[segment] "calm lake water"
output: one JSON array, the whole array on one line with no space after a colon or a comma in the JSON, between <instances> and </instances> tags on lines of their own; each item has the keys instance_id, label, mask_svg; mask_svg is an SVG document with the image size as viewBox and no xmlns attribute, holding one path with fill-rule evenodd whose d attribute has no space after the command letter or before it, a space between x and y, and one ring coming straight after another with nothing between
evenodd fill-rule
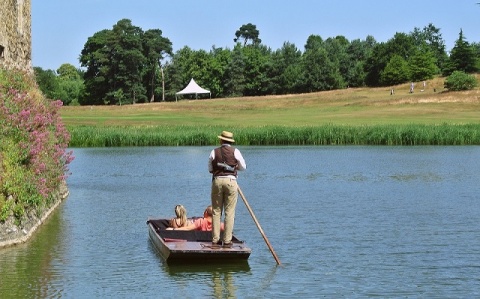
<instances>
[{"instance_id":1,"label":"calm lake water","mask_svg":"<svg viewBox=\"0 0 480 299\"><path fill-rule=\"evenodd\" d=\"M74 149L76 158L70 167L72 174L68 181L70 195L27 244L0 250L0 298L289 298L293 295L305 298L419 297L428 298L472 298L480 296L480 147L240 147L248 165L247 171L240 173L239 184L269 240L283 265L278 267L241 199L238 201L235 234L253 249L247 265L173 266L166 265L148 239L146 220L148 216L172 217L175 204L184 204L190 216L200 216L209 202L210 176L207 171L207 160L211 147L158 147Z\"/></svg>"}]
</instances>

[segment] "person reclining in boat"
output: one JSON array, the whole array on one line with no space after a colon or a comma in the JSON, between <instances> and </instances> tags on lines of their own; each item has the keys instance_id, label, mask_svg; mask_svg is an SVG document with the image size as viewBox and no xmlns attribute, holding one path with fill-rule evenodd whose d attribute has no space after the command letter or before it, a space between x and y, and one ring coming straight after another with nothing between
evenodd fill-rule
<instances>
[{"instance_id":1,"label":"person reclining in boat","mask_svg":"<svg viewBox=\"0 0 480 299\"><path fill-rule=\"evenodd\" d=\"M174 210L175 212L176 217L171 219L169 222L169 226L172 228L178 228L186 226L192 223L192 221L187 219L187 213L186 208L182 205L176 205Z\"/></svg>"},{"instance_id":2,"label":"person reclining in boat","mask_svg":"<svg viewBox=\"0 0 480 299\"><path fill-rule=\"evenodd\" d=\"M192 223L190 223L185 226L176 228L172 228L170 229L177 230L184 230L188 231L190 230L207 231L211 231L212 229L212 215L213 213L212 206L208 206L205 210L203 216L203 217L198 218L194 219ZM224 223L221 223L221 230L224 230Z\"/></svg>"}]
</instances>

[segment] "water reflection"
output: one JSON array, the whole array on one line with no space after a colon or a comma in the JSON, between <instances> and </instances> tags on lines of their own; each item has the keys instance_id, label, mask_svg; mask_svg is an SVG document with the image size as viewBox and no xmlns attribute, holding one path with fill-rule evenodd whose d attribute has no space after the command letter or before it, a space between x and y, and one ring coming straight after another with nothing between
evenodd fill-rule
<instances>
[{"instance_id":1,"label":"water reflection","mask_svg":"<svg viewBox=\"0 0 480 299\"><path fill-rule=\"evenodd\" d=\"M215 298L237 298L236 292L236 288L233 282L232 273L227 271L228 272L216 272L212 273L213 290L213 294Z\"/></svg>"},{"instance_id":2,"label":"water reflection","mask_svg":"<svg viewBox=\"0 0 480 299\"><path fill-rule=\"evenodd\" d=\"M211 288L211 293L214 298L237 298L238 296L237 291L239 287L235 280L235 279L240 273L248 275L251 270L248 261L237 261L225 263L217 263L213 262L207 263L200 261L196 263L168 263L164 261L161 255L156 249L149 239L149 248L161 261L161 267L171 278L180 283L181 287L187 287L189 281L202 281Z\"/></svg>"},{"instance_id":3,"label":"water reflection","mask_svg":"<svg viewBox=\"0 0 480 299\"><path fill-rule=\"evenodd\" d=\"M175 264L164 263L163 265L168 274L173 276L194 275L202 275L206 273L233 273L248 273L251 269L248 261L239 261L237 262L221 263L217 263L207 264L203 263Z\"/></svg>"},{"instance_id":4,"label":"water reflection","mask_svg":"<svg viewBox=\"0 0 480 299\"><path fill-rule=\"evenodd\" d=\"M61 297L62 288L57 289L52 287L52 283L58 275L52 262L58 259L62 260L62 251L57 249L61 244L63 230L60 214L56 210L36 232L32 238L26 243L4 249L2 249L2 257L0 260L0 290L8 290L8 292L2 292L1 298L32 298Z\"/></svg>"}]
</instances>

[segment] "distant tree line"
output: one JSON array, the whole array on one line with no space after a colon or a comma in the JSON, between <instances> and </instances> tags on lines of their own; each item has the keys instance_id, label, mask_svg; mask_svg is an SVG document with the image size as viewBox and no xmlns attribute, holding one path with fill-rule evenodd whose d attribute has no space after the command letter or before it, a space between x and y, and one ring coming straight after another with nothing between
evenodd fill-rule
<instances>
[{"instance_id":1,"label":"distant tree line","mask_svg":"<svg viewBox=\"0 0 480 299\"><path fill-rule=\"evenodd\" d=\"M34 71L37 84L45 96L50 99L58 99L62 101L64 105L78 104L80 102L80 98L84 96L84 88L83 71L80 69L76 69L72 64L62 64L57 70L56 72L52 70L44 70L39 67L34 67Z\"/></svg>"},{"instance_id":2,"label":"distant tree line","mask_svg":"<svg viewBox=\"0 0 480 299\"><path fill-rule=\"evenodd\" d=\"M330 37L325 39L318 35L309 35L302 51L293 43L285 42L280 49L274 50L261 43L260 33L252 23L242 25L235 33L233 49L214 47L209 50L194 50L186 46L173 53L171 41L163 35L160 29L143 30L133 25L129 19L123 19L116 23L111 30L105 29L89 37L80 55L81 71L70 65L62 65L57 72L35 68L38 83L43 92L52 98L59 98L66 104L97 105L116 105L175 100L175 92L182 90L192 77L201 86L210 90L213 97L230 97L293 94L366 86L375 87L427 80L439 75L448 76L455 72L472 73L480 71L480 43L469 43L461 30L453 48L448 55L440 30L430 23L422 29L416 28L410 33L397 33L386 42L378 42L371 36L350 41L343 36Z\"/></svg>"}]
</instances>

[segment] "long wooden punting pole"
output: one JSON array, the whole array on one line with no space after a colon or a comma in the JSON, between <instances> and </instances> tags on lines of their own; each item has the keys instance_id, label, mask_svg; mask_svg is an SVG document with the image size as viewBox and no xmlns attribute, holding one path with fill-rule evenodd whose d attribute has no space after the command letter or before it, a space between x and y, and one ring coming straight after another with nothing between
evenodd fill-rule
<instances>
[{"instance_id":1,"label":"long wooden punting pole","mask_svg":"<svg viewBox=\"0 0 480 299\"><path fill-rule=\"evenodd\" d=\"M253 211L250 206L241 189L238 185L238 190L241 197L247 208L255 223L261 234L272 254L276 261L278 265L281 265L281 263L273 248L264 232L255 216Z\"/></svg>"}]
</instances>

